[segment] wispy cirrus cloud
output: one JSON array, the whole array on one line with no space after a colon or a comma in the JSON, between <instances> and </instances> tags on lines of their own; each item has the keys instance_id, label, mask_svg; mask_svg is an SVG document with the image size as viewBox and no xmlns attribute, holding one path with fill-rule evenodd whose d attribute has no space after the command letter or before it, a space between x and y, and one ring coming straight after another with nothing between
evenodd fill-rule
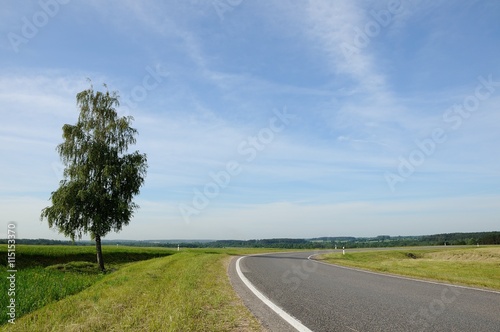
<instances>
[{"instance_id":1,"label":"wispy cirrus cloud","mask_svg":"<svg viewBox=\"0 0 500 332\"><path fill-rule=\"evenodd\" d=\"M0 125L0 199L16 207L32 205L18 214L19 221L38 220L39 211L62 175L55 146L61 142L61 125L77 121L76 93L88 87L87 76L99 90L103 82L123 96L120 115L132 115L139 133L137 149L148 154L148 177L139 199L142 207L131 226L118 237L133 237L144 230L144 238L161 237L156 230L164 228L174 237L216 237L219 229L231 230L221 237L305 236L308 224L313 237L334 228L334 234L373 235L389 224L394 232L408 233L436 225L449 229L459 212L477 211L488 226L497 210L487 193L495 192L499 176L496 150L499 97L492 94L470 117L462 119L460 130L448 131L448 138L396 194L388 191L382 173L398 167L399 157L407 157L415 148L415 141L427 138L436 127L451 125L442 120L447 109L474 92L479 74L500 81L496 63L498 26L496 1L464 4L441 1L295 1L291 0L247 1L225 13L222 22L210 1L137 2L132 0L69 2L52 23L29 44L18 58L9 53L1 53L0 98L2 121ZM211 181L210 173L221 171L229 160L246 160L237 147L268 125L274 111L285 107L297 118L249 163L242 164L242 171L189 226L183 222L176 204L191 201L194 190ZM0 15L14 15L0 23L2 31L11 24L21 24L20 17L31 13L34 5L8 6ZM399 3L404 7L387 16L391 4ZM9 208L9 218L17 219L14 208ZM401 218L411 220L411 225L398 222ZM451 208L455 204L463 209L456 213ZM446 209L435 209L441 203Z\"/></svg>"}]
</instances>

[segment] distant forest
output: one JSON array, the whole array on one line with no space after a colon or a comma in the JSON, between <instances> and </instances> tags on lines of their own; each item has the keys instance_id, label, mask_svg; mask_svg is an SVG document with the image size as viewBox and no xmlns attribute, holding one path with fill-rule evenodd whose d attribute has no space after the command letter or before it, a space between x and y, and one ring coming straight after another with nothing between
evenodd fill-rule
<instances>
[{"instance_id":1,"label":"distant forest","mask_svg":"<svg viewBox=\"0 0 500 332\"><path fill-rule=\"evenodd\" d=\"M461 233L453 233L417 236L394 236L382 235L375 237L323 237L307 239L278 238L274 239L234 240L200 241L194 240L190 241L158 240L141 241L125 240L103 240L103 244L110 245L120 245L150 247L161 247L176 248L179 246L185 248L226 248L230 247L245 248L272 248L295 249L317 249L352 248L398 247L407 246L463 245L500 245L500 231L493 231L491 232ZM17 239L16 244L59 245L93 245L92 241L75 241L77 242L41 239ZM1 239L0 243L7 243L7 239Z\"/></svg>"}]
</instances>

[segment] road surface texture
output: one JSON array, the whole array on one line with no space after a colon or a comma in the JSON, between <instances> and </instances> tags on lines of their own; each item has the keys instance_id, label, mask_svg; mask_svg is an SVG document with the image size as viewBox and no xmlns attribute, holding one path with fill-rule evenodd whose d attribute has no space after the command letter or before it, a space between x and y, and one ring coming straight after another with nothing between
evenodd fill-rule
<instances>
[{"instance_id":1,"label":"road surface texture","mask_svg":"<svg viewBox=\"0 0 500 332\"><path fill-rule=\"evenodd\" d=\"M234 288L253 313L259 318L266 329L273 332L290 331L313 331L317 332L350 331L368 332L381 331L387 332L420 331L471 331L500 332L500 292L490 291L423 281L356 270L314 261L307 258L319 252L301 252L257 255L234 259L229 269L230 278ZM259 294L271 302L268 306L250 290L252 285Z\"/></svg>"}]
</instances>

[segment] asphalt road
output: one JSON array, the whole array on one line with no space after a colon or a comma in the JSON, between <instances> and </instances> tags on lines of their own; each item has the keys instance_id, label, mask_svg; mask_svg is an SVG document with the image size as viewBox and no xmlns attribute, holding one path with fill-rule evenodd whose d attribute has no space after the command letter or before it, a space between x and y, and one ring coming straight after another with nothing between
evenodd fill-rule
<instances>
[{"instance_id":1,"label":"asphalt road","mask_svg":"<svg viewBox=\"0 0 500 332\"><path fill-rule=\"evenodd\" d=\"M248 306L270 331L294 331L294 328L282 319L283 315L275 313L249 290L248 286L244 285L236 271L238 265L242 274L252 285L275 305L304 325L304 331L357 331L361 332L384 331L471 331L500 332L500 292L493 292L438 283L432 283L366 272L315 262L307 258L317 252L301 252L251 256L245 257L238 261L234 259L229 271L233 285Z\"/></svg>"}]
</instances>

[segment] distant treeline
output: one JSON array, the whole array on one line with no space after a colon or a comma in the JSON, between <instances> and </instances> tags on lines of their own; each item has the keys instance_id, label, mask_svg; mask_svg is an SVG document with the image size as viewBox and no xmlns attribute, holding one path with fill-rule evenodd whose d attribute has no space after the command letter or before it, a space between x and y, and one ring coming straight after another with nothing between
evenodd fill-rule
<instances>
[{"instance_id":1,"label":"distant treeline","mask_svg":"<svg viewBox=\"0 0 500 332\"><path fill-rule=\"evenodd\" d=\"M350 248L390 247L411 246L456 245L489 245L500 244L500 231L494 231L492 232L460 233L452 233L431 235L415 236L394 236L382 235L375 237L323 237L308 239L298 239L288 238L245 240L191 241L181 242L170 240L132 241L126 241L116 240L108 241L104 240L102 244L113 245L121 245L151 247L161 247L176 248L179 246L185 248L225 248L230 247L263 248L304 249L329 249L345 247ZM19 244L48 245L93 245L92 241L77 241L77 242L54 240L40 239L19 239L15 241ZM2 239L0 243L7 243L7 239Z\"/></svg>"},{"instance_id":2,"label":"distant treeline","mask_svg":"<svg viewBox=\"0 0 500 332\"><path fill-rule=\"evenodd\" d=\"M412 246L455 245L477 245L500 244L500 232L481 232L477 233L454 233L419 236L393 236L384 235L373 237L360 238L354 237L324 237L308 239L271 239L240 241L241 240L224 240L203 244L204 247L242 247L265 248L302 249L328 249L345 247L351 248L389 247Z\"/></svg>"}]
</instances>

